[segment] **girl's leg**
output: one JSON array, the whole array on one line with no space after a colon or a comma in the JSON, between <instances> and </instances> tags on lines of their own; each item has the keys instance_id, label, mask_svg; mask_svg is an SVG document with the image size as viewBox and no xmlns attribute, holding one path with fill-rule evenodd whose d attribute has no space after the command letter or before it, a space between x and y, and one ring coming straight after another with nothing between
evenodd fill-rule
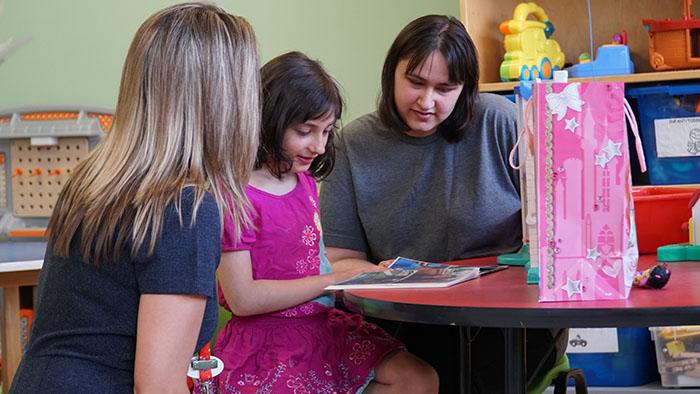
<instances>
[{"instance_id":1,"label":"girl's leg","mask_svg":"<svg viewBox=\"0 0 700 394\"><path fill-rule=\"evenodd\" d=\"M438 392L438 376L435 370L431 366L421 359L405 351L398 351L388 355L375 367L375 378L370 384L364 392L368 394L383 393L429 393L433 394Z\"/></svg>"}]
</instances>

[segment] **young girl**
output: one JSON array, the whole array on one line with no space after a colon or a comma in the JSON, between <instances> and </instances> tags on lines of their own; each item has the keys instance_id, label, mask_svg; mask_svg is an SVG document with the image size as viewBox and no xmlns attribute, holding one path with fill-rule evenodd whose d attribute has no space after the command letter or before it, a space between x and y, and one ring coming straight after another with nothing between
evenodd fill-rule
<instances>
[{"instance_id":1,"label":"young girl","mask_svg":"<svg viewBox=\"0 0 700 394\"><path fill-rule=\"evenodd\" d=\"M138 29L126 57L116 110L115 124L100 145L76 168L57 201L48 228L48 245L38 287L37 311L30 342L10 389L11 393L186 393L186 371L191 356L212 336L217 320L215 271L220 259L220 241L223 212L235 223L246 223L244 189L253 166L259 133L258 64L253 31L246 21L212 5L192 3L172 6L153 15ZM223 195L234 195L227 209Z\"/></svg>"},{"instance_id":2,"label":"young girl","mask_svg":"<svg viewBox=\"0 0 700 394\"><path fill-rule=\"evenodd\" d=\"M343 110L338 88L320 65L300 53L292 52L273 59L262 68L263 94L263 130L255 168L246 192L253 206L253 225L243 231L240 242L236 242L234 229L230 222L225 222L219 278L223 296L218 300L235 315L219 335L213 352L224 360L225 369L219 378L219 388L228 393L253 392L355 393L364 388L366 392L437 392L437 377L431 367L403 350L403 346L376 326L364 322L360 316L347 314L332 307L334 298L323 290L326 286L353 275L359 271L332 272L324 251L314 178L322 178L332 170L334 160L333 137L335 125Z\"/></svg>"}]
</instances>

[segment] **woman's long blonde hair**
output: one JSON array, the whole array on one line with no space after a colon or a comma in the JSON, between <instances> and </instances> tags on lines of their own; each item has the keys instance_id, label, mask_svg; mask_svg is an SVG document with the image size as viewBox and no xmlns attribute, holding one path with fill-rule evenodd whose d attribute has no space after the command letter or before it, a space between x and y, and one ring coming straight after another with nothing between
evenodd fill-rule
<instances>
[{"instance_id":1,"label":"woman's long blonde hair","mask_svg":"<svg viewBox=\"0 0 700 394\"><path fill-rule=\"evenodd\" d=\"M247 21L210 4L188 3L166 8L147 19L136 33L125 60L113 127L106 137L75 170L58 200L48 226L48 236L56 256L69 256L71 242L76 235L80 236L80 253L84 261L98 263L117 259L127 247L134 257L148 243L147 254L154 252L168 203L174 202L180 214L180 197L184 188L192 186L195 192L192 221L206 192L211 193L219 207L220 216L231 214L239 234L242 226L250 223L247 213L248 202L243 191L254 163L259 136L260 117L258 56L253 30Z\"/></svg>"}]
</instances>

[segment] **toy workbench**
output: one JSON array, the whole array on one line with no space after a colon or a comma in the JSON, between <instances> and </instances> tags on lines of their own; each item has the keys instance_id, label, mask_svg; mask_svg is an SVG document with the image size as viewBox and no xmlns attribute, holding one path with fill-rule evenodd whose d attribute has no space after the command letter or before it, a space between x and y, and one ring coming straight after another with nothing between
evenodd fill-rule
<instances>
[{"instance_id":1,"label":"toy workbench","mask_svg":"<svg viewBox=\"0 0 700 394\"><path fill-rule=\"evenodd\" d=\"M100 109L66 108L30 108L0 111L0 240L35 240L43 237L52 209L63 186L74 168L102 138L111 125L112 117L111 111Z\"/></svg>"}]
</instances>

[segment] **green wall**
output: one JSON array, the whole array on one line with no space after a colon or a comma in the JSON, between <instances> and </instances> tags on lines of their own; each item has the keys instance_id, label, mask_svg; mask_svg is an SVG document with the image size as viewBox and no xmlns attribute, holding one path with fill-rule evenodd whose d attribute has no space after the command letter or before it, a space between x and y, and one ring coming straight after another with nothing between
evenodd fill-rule
<instances>
[{"instance_id":1,"label":"green wall","mask_svg":"<svg viewBox=\"0 0 700 394\"><path fill-rule=\"evenodd\" d=\"M135 31L143 20L160 8L177 2L160 0L5 0L0 16L0 43L11 37L17 38L30 37L31 41L19 49L0 65L0 109L31 106L68 105L114 108L124 56ZM223 0L216 2L232 13L244 16L256 30L262 63L288 50L300 50L321 61L342 86L348 109L344 117L344 122L374 109L379 86L379 78L384 56L395 35L407 22L421 15L435 13L459 16L459 1L455 0Z\"/></svg>"}]
</instances>

